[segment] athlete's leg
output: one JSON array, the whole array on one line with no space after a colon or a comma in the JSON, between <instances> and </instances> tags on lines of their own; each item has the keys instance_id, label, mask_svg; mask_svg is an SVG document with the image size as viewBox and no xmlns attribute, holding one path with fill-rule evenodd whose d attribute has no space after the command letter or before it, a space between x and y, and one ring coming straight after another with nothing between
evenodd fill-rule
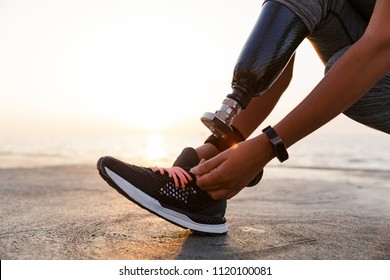
<instances>
[{"instance_id":1,"label":"athlete's leg","mask_svg":"<svg viewBox=\"0 0 390 280\"><path fill-rule=\"evenodd\" d=\"M271 112L279 100L281 96L287 88L292 78L293 72L294 61L294 57L293 57L281 75L272 86L269 90L266 91L263 95L253 98L251 102L245 110L242 110L240 114L234 119L233 126L237 128L245 138L248 138L268 116Z\"/></svg>"},{"instance_id":2,"label":"athlete's leg","mask_svg":"<svg viewBox=\"0 0 390 280\"><path fill-rule=\"evenodd\" d=\"M367 21L360 16L349 3L343 0L322 0L314 1L292 0L269 0L265 2L277 2L283 5L298 16L305 25L309 33L308 37L316 49L321 59L326 63L332 55L345 46L350 45L361 37L367 25ZM291 79L293 63L290 63L281 76L271 88L263 93L260 97L254 98L249 104L247 109L242 111L233 121L233 125L238 132L242 141L246 138L259 126L272 110ZM247 43L241 55L235 71L235 76L233 80L233 86L237 81L238 72L248 72L245 68L255 68L254 65L259 69L258 74L263 71L272 67L260 63L273 63L266 59L260 60L259 58L255 63L242 63L252 56L260 58L263 52L269 54L269 48L263 45L267 38L267 33L260 32L257 40L252 39L257 30L261 30L261 26L257 25L248 42L254 41L259 47L255 48L252 44ZM223 149L215 147L215 140L210 142L214 145L207 144L197 149L199 153L203 158L208 158L213 156ZM295 49L285 51L287 53L294 53ZM243 79L243 85L239 85L245 87L245 79ZM251 88L253 92L257 91L256 88ZM251 75L257 71L251 70ZM222 146L226 147L226 142Z\"/></svg>"},{"instance_id":3,"label":"athlete's leg","mask_svg":"<svg viewBox=\"0 0 390 280\"><path fill-rule=\"evenodd\" d=\"M232 93L227 95L220 109L214 113L205 113L202 118L203 123L216 135L228 137L232 130L231 126L241 109L246 109L249 105L252 99L265 93L269 89L282 73L294 54L296 49L309 33L304 24L297 15L284 5L273 1L266 1L261 11L258 19L252 31L239 56L233 73L232 84Z\"/></svg>"},{"instance_id":4,"label":"athlete's leg","mask_svg":"<svg viewBox=\"0 0 390 280\"><path fill-rule=\"evenodd\" d=\"M243 138L239 140L244 140L252 134L271 112L277 103L279 99L288 86L292 78L293 70L294 58L292 58L282 74L266 93L260 96L253 98L248 107L239 114L234 120L233 125ZM224 148L216 148L216 146L210 143L205 143L205 144L197 148L196 149L200 158L209 159L218 154Z\"/></svg>"},{"instance_id":5,"label":"athlete's leg","mask_svg":"<svg viewBox=\"0 0 390 280\"><path fill-rule=\"evenodd\" d=\"M319 0L315 1L269 0L265 2L264 8L250 36L241 53L234 71L232 86L234 92L227 96L241 103L246 103L247 108L236 115L231 124L239 136L240 141L245 139L262 123L272 110L289 83L292 75L293 61L285 68L296 48L306 35L316 34L324 24L338 22L333 20L334 15L341 14L344 1ZM207 145L197 148L201 157L208 158L225 149L231 144L237 143L235 135L226 137L227 130L223 124L222 129L225 133L225 138L233 138L233 141L224 141L219 135L222 131L207 139L206 143L210 143L219 148L217 149ZM224 104L218 112L211 118L206 118L209 127L214 133L221 125L219 117L231 121L228 111L234 114L235 110ZM324 29L339 33L339 29L343 32L341 24L337 25L332 24L332 28ZM321 36L328 35L322 32L313 37L313 40L322 40ZM336 45L336 50L331 50L332 54L336 51L338 46L342 46L346 44L344 40ZM212 118L217 119L217 124L211 122ZM351 43L345 34L342 39L347 38L346 42ZM278 79L279 73L285 69L282 75ZM251 100L251 96L258 96ZM250 93L248 98L245 92ZM271 88L267 89L272 84Z\"/></svg>"}]
</instances>

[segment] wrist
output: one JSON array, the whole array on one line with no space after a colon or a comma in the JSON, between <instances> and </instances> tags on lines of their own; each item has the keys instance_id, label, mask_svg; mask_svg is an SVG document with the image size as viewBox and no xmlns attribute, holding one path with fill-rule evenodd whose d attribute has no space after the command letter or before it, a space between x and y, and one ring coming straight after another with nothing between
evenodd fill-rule
<instances>
[{"instance_id":1,"label":"wrist","mask_svg":"<svg viewBox=\"0 0 390 280\"><path fill-rule=\"evenodd\" d=\"M274 149L273 146L265 134L261 134L249 140L246 141L248 142L252 142L252 154L255 159L256 157L256 164L258 164L263 167L275 157Z\"/></svg>"}]
</instances>

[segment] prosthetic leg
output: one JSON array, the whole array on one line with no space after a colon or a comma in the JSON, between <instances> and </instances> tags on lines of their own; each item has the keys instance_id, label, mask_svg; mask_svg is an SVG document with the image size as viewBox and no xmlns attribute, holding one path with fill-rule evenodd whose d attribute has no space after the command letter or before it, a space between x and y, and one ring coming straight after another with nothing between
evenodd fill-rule
<instances>
[{"instance_id":1,"label":"prosthetic leg","mask_svg":"<svg viewBox=\"0 0 390 280\"><path fill-rule=\"evenodd\" d=\"M232 124L235 117L241 110L246 108L253 97L259 96L272 86L272 85L283 71L298 46L308 34L308 30L298 16L289 9L281 4L273 1L269 1L264 4L258 20L240 55L234 71L232 85L232 93L227 96L219 110L214 113L207 112L202 116L201 120L211 131L215 138L226 138L231 142L236 142L237 136Z\"/></svg>"}]
</instances>

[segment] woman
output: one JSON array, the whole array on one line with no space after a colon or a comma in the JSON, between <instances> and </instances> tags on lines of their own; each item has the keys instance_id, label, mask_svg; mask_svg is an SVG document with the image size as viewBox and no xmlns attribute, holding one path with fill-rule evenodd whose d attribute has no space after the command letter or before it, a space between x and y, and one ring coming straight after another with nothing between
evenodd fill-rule
<instances>
[{"instance_id":1,"label":"woman","mask_svg":"<svg viewBox=\"0 0 390 280\"><path fill-rule=\"evenodd\" d=\"M390 134L390 16L390 1L384 0L339 1L323 0L304 1L298 0L265 1L259 20L245 46L235 69L232 87L245 88L253 98L235 118L232 124L234 136L224 137L213 135L201 146L196 149L188 148L179 156L173 167L168 169L156 168L149 169L129 165L110 157L101 158L98 163L98 169L103 178L124 195L144 208L180 226L201 233L221 234L227 231L224 215L226 207L226 199L232 198L246 186L255 184L267 163L275 157L282 161L288 158L287 148L319 128L343 112L348 116L362 123ZM305 99L272 128L268 127L262 134L245 141L270 113L291 80L295 49L305 37L310 40L326 66L327 74ZM268 75L266 80L261 80L264 75ZM264 23L272 24L265 28ZM268 47L273 43L275 47ZM290 21L284 22L287 17Z\"/></svg>"}]
</instances>

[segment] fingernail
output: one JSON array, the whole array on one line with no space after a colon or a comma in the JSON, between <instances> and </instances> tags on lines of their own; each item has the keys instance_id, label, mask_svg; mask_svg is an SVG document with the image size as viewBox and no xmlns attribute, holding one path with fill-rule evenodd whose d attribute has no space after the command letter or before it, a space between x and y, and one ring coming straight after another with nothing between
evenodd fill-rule
<instances>
[{"instance_id":1,"label":"fingernail","mask_svg":"<svg viewBox=\"0 0 390 280\"><path fill-rule=\"evenodd\" d=\"M199 169L197 166L192 168L191 167L190 172L194 174L198 172L199 170Z\"/></svg>"}]
</instances>

